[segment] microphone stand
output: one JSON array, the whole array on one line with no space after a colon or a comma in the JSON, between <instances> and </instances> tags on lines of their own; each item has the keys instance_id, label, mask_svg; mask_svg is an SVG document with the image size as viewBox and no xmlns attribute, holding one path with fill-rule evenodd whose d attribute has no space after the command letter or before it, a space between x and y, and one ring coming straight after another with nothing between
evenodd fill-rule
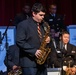
<instances>
[{"instance_id":1,"label":"microphone stand","mask_svg":"<svg viewBox=\"0 0 76 75\"><path fill-rule=\"evenodd\" d=\"M63 48L63 44L61 40L60 40L59 44L60 42L60 47L61 55L62 59L61 57L61 75L63 75L63 61L64 57L62 52Z\"/></svg>"},{"instance_id":2,"label":"microphone stand","mask_svg":"<svg viewBox=\"0 0 76 75\"><path fill-rule=\"evenodd\" d=\"M12 18L11 20L10 18L8 26L6 28L5 32L3 33L3 37L1 38L1 42L4 38L5 36L6 40L6 45L5 46L7 51L8 49L8 42L7 37L8 39L7 35L7 31L11 22L12 22Z\"/></svg>"},{"instance_id":3,"label":"microphone stand","mask_svg":"<svg viewBox=\"0 0 76 75\"><path fill-rule=\"evenodd\" d=\"M6 65L7 69L7 74L8 72L8 51L9 47L8 40L7 32L10 24L12 22L11 18L8 25L6 28L5 32L3 33L3 37L1 38L1 42L4 38L5 36L6 41L5 45L6 51L6 61L5 59L7 66Z\"/></svg>"},{"instance_id":4,"label":"microphone stand","mask_svg":"<svg viewBox=\"0 0 76 75\"><path fill-rule=\"evenodd\" d=\"M7 40L8 42L7 37L7 31L9 26L8 25L4 33L3 32L3 36L1 40L3 40L5 36L6 40L6 45L5 43L6 52L8 49L8 44Z\"/></svg>"}]
</instances>

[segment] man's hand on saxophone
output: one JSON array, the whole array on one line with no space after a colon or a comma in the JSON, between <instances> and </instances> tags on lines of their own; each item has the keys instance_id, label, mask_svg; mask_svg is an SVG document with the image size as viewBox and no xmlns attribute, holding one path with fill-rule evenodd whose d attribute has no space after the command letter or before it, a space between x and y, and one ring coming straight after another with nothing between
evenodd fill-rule
<instances>
[{"instance_id":1,"label":"man's hand on saxophone","mask_svg":"<svg viewBox=\"0 0 76 75\"><path fill-rule=\"evenodd\" d=\"M37 50L35 54L36 57L39 58L42 56L42 51L41 50Z\"/></svg>"},{"instance_id":2,"label":"man's hand on saxophone","mask_svg":"<svg viewBox=\"0 0 76 75\"><path fill-rule=\"evenodd\" d=\"M42 56L42 51L41 50L37 50L35 54L36 57L39 58ZM50 37L48 36L45 41L46 43L50 43Z\"/></svg>"},{"instance_id":3,"label":"man's hand on saxophone","mask_svg":"<svg viewBox=\"0 0 76 75\"><path fill-rule=\"evenodd\" d=\"M15 65L11 68L14 70L18 68L19 67Z\"/></svg>"},{"instance_id":4,"label":"man's hand on saxophone","mask_svg":"<svg viewBox=\"0 0 76 75\"><path fill-rule=\"evenodd\" d=\"M74 67L69 67L71 68L66 67L66 69L64 71L67 73L69 73L69 75L75 75L76 73L76 68Z\"/></svg>"}]
</instances>

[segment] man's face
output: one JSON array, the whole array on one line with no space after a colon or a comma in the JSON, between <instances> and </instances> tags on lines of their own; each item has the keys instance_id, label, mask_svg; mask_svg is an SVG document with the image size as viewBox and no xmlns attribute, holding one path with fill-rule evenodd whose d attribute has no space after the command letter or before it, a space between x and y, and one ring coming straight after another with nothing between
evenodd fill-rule
<instances>
[{"instance_id":1,"label":"man's face","mask_svg":"<svg viewBox=\"0 0 76 75\"><path fill-rule=\"evenodd\" d=\"M41 23L44 18L45 12L40 11L39 13L34 13L36 12L31 13L33 14L33 19L37 22Z\"/></svg>"},{"instance_id":2,"label":"man's face","mask_svg":"<svg viewBox=\"0 0 76 75\"><path fill-rule=\"evenodd\" d=\"M62 40L64 44L67 44L69 42L70 36L69 34L63 34L62 36Z\"/></svg>"},{"instance_id":3,"label":"man's face","mask_svg":"<svg viewBox=\"0 0 76 75\"><path fill-rule=\"evenodd\" d=\"M30 6L26 5L27 6L24 6L23 10L25 13L29 13L30 11Z\"/></svg>"},{"instance_id":4,"label":"man's face","mask_svg":"<svg viewBox=\"0 0 76 75\"><path fill-rule=\"evenodd\" d=\"M51 5L49 9L49 10L51 14L55 14L57 9L58 8L54 5Z\"/></svg>"}]
</instances>

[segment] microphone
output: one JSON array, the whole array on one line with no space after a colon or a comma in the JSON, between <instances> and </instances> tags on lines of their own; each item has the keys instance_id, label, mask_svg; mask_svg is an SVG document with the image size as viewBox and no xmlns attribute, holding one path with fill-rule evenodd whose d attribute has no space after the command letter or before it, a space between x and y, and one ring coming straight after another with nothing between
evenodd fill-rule
<instances>
[{"instance_id":1,"label":"microphone","mask_svg":"<svg viewBox=\"0 0 76 75\"><path fill-rule=\"evenodd\" d=\"M14 20L10 19L9 18L9 23L4 33L3 32L3 37L1 39L2 41L4 39L4 35L5 37L7 35L7 31L11 22Z\"/></svg>"}]
</instances>

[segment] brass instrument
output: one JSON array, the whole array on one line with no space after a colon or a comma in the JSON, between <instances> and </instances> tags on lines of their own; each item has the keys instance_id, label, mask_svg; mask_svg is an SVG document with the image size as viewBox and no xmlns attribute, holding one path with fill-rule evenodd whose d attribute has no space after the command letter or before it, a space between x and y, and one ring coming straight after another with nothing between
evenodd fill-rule
<instances>
[{"instance_id":1,"label":"brass instrument","mask_svg":"<svg viewBox=\"0 0 76 75\"><path fill-rule=\"evenodd\" d=\"M71 69L70 64L72 61L70 59L68 69L66 72L66 75L71 75Z\"/></svg>"},{"instance_id":2,"label":"brass instrument","mask_svg":"<svg viewBox=\"0 0 76 75\"><path fill-rule=\"evenodd\" d=\"M45 33L44 37L41 43L41 45L39 49L40 50L42 51L42 56L41 57L36 59L37 63L40 65L44 63L48 55L51 51L51 49L46 47L47 44L45 40L47 40L45 39L49 36L50 30L50 26L44 21L43 21L46 26L45 28L44 26Z\"/></svg>"},{"instance_id":3,"label":"brass instrument","mask_svg":"<svg viewBox=\"0 0 76 75\"><path fill-rule=\"evenodd\" d=\"M22 73L22 71L20 67L19 69L15 70L10 70L12 71L8 72L8 75L21 75Z\"/></svg>"}]
</instances>

